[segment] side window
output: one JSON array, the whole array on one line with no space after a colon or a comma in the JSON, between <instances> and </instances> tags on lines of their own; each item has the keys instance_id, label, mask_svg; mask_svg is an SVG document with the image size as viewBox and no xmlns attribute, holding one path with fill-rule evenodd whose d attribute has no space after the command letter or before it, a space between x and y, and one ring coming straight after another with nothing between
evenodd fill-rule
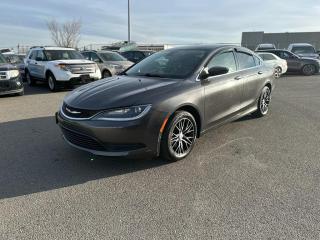
<instances>
[{"instance_id":1,"label":"side window","mask_svg":"<svg viewBox=\"0 0 320 240\"><path fill-rule=\"evenodd\" d=\"M97 54L93 52L91 52L91 60L95 62L100 62L101 60Z\"/></svg>"},{"instance_id":2,"label":"side window","mask_svg":"<svg viewBox=\"0 0 320 240\"><path fill-rule=\"evenodd\" d=\"M237 52L236 55L237 53L238 63L239 61L239 66L240 70L245 69L251 68L256 66L256 64L254 58L251 54L243 52Z\"/></svg>"},{"instance_id":3,"label":"side window","mask_svg":"<svg viewBox=\"0 0 320 240\"><path fill-rule=\"evenodd\" d=\"M32 51L29 57L29 59L35 60L36 56L37 56L37 52L39 51L35 50L33 51Z\"/></svg>"},{"instance_id":4,"label":"side window","mask_svg":"<svg viewBox=\"0 0 320 240\"><path fill-rule=\"evenodd\" d=\"M82 55L83 55L85 59L89 60L89 52L83 52Z\"/></svg>"},{"instance_id":5,"label":"side window","mask_svg":"<svg viewBox=\"0 0 320 240\"><path fill-rule=\"evenodd\" d=\"M291 55L289 53L285 52L281 52L281 58L285 59L289 59Z\"/></svg>"},{"instance_id":6,"label":"side window","mask_svg":"<svg viewBox=\"0 0 320 240\"><path fill-rule=\"evenodd\" d=\"M38 50L37 53L36 59L39 61L45 61L45 56L43 52L44 51Z\"/></svg>"},{"instance_id":7,"label":"side window","mask_svg":"<svg viewBox=\"0 0 320 240\"><path fill-rule=\"evenodd\" d=\"M259 58L256 56L254 56L254 58L256 66L260 66L262 64L260 58Z\"/></svg>"},{"instance_id":8,"label":"side window","mask_svg":"<svg viewBox=\"0 0 320 240\"><path fill-rule=\"evenodd\" d=\"M213 57L207 65L207 66L209 69L213 67L225 67L229 69L229 73L235 72L237 70L236 65L236 64L233 52L225 52Z\"/></svg>"}]
</instances>

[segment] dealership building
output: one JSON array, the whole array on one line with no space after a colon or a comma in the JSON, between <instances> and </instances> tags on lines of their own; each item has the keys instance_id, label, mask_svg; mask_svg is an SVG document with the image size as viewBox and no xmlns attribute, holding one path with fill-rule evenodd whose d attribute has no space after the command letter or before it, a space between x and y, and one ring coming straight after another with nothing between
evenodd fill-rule
<instances>
[{"instance_id":1,"label":"dealership building","mask_svg":"<svg viewBox=\"0 0 320 240\"><path fill-rule=\"evenodd\" d=\"M246 47L253 50L257 47L258 44L265 43L273 43L276 47L280 49L284 49L288 48L288 45L292 43L307 43L312 44L318 51L320 48L320 32L296 32L274 33L266 33L262 31L258 31L254 32L242 32L242 46Z\"/></svg>"}]
</instances>

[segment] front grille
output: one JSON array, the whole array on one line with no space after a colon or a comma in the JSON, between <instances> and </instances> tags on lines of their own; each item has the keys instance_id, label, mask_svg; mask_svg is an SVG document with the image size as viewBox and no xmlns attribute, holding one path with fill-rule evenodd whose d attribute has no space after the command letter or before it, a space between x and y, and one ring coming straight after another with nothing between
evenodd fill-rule
<instances>
[{"instance_id":1,"label":"front grille","mask_svg":"<svg viewBox=\"0 0 320 240\"><path fill-rule=\"evenodd\" d=\"M89 110L74 108L70 106L66 105L68 104L63 103L62 110L64 115L66 115L68 117L81 119L86 118L90 118L99 112L98 110Z\"/></svg>"},{"instance_id":2,"label":"front grille","mask_svg":"<svg viewBox=\"0 0 320 240\"><path fill-rule=\"evenodd\" d=\"M0 89L6 89L10 88L10 85L8 81L5 81L1 82L0 80Z\"/></svg>"},{"instance_id":3,"label":"front grille","mask_svg":"<svg viewBox=\"0 0 320 240\"><path fill-rule=\"evenodd\" d=\"M106 149L96 140L88 136L72 131L62 127L62 129L61 127L64 136L69 142L77 146L88 149L99 151L105 151Z\"/></svg>"},{"instance_id":4,"label":"front grille","mask_svg":"<svg viewBox=\"0 0 320 240\"><path fill-rule=\"evenodd\" d=\"M95 64L71 64L67 65L68 68L71 73L76 74L84 74L95 73Z\"/></svg>"},{"instance_id":5,"label":"front grille","mask_svg":"<svg viewBox=\"0 0 320 240\"><path fill-rule=\"evenodd\" d=\"M7 80L8 79L7 74L6 72L0 72L0 80Z\"/></svg>"}]
</instances>

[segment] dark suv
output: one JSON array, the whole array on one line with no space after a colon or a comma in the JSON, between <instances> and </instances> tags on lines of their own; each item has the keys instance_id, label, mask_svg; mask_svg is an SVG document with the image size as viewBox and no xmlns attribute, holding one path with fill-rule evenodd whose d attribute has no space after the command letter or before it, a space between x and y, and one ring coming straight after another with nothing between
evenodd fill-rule
<instances>
[{"instance_id":1,"label":"dark suv","mask_svg":"<svg viewBox=\"0 0 320 240\"><path fill-rule=\"evenodd\" d=\"M269 52L274 54L283 59L287 60L288 70L287 72L290 72L301 73L307 76L313 75L319 72L320 66L320 61L316 59L308 58L304 57L300 57L297 55L289 51L285 50L274 49L276 50L272 50L256 51L259 52Z\"/></svg>"},{"instance_id":2,"label":"dark suv","mask_svg":"<svg viewBox=\"0 0 320 240\"><path fill-rule=\"evenodd\" d=\"M24 93L24 88L23 83L21 79L18 67L11 64L7 62L3 55L0 52L0 95L7 95L12 94L23 95Z\"/></svg>"},{"instance_id":3,"label":"dark suv","mask_svg":"<svg viewBox=\"0 0 320 240\"><path fill-rule=\"evenodd\" d=\"M144 51L136 50L132 50L130 51L120 52L120 54L130 61L136 63L140 62L140 61L149 56L153 54L155 52L151 51Z\"/></svg>"}]
</instances>

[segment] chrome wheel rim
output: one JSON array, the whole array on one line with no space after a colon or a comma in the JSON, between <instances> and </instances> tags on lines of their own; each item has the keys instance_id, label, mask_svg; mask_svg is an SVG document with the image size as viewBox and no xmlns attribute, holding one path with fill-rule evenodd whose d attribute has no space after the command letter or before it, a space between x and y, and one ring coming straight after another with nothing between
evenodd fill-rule
<instances>
[{"instance_id":1,"label":"chrome wheel rim","mask_svg":"<svg viewBox=\"0 0 320 240\"><path fill-rule=\"evenodd\" d=\"M181 158L186 156L191 150L195 140L196 136L196 129L194 123L188 118L183 118L178 121L175 124L170 132L169 137L169 144L170 150L174 153L176 157Z\"/></svg>"},{"instance_id":2,"label":"chrome wheel rim","mask_svg":"<svg viewBox=\"0 0 320 240\"><path fill-rule=\"evenodd\" d=\"M263 115L265 115L268 111L271 98L271 93L269 88L267 88L262 94L260 101L260 110Z\"/></svg>"},{"instance_id":3,"label":"chrome wheel rim","mask_svg":"<svg viewBox=\"0 0 320 240\"><path fill-rule=\"evenodd\" d=\"M53 90L54 88L54 83L52 78L51 75L48 79L48 84L50 89Z\"/></svg>"}]
</instances>

